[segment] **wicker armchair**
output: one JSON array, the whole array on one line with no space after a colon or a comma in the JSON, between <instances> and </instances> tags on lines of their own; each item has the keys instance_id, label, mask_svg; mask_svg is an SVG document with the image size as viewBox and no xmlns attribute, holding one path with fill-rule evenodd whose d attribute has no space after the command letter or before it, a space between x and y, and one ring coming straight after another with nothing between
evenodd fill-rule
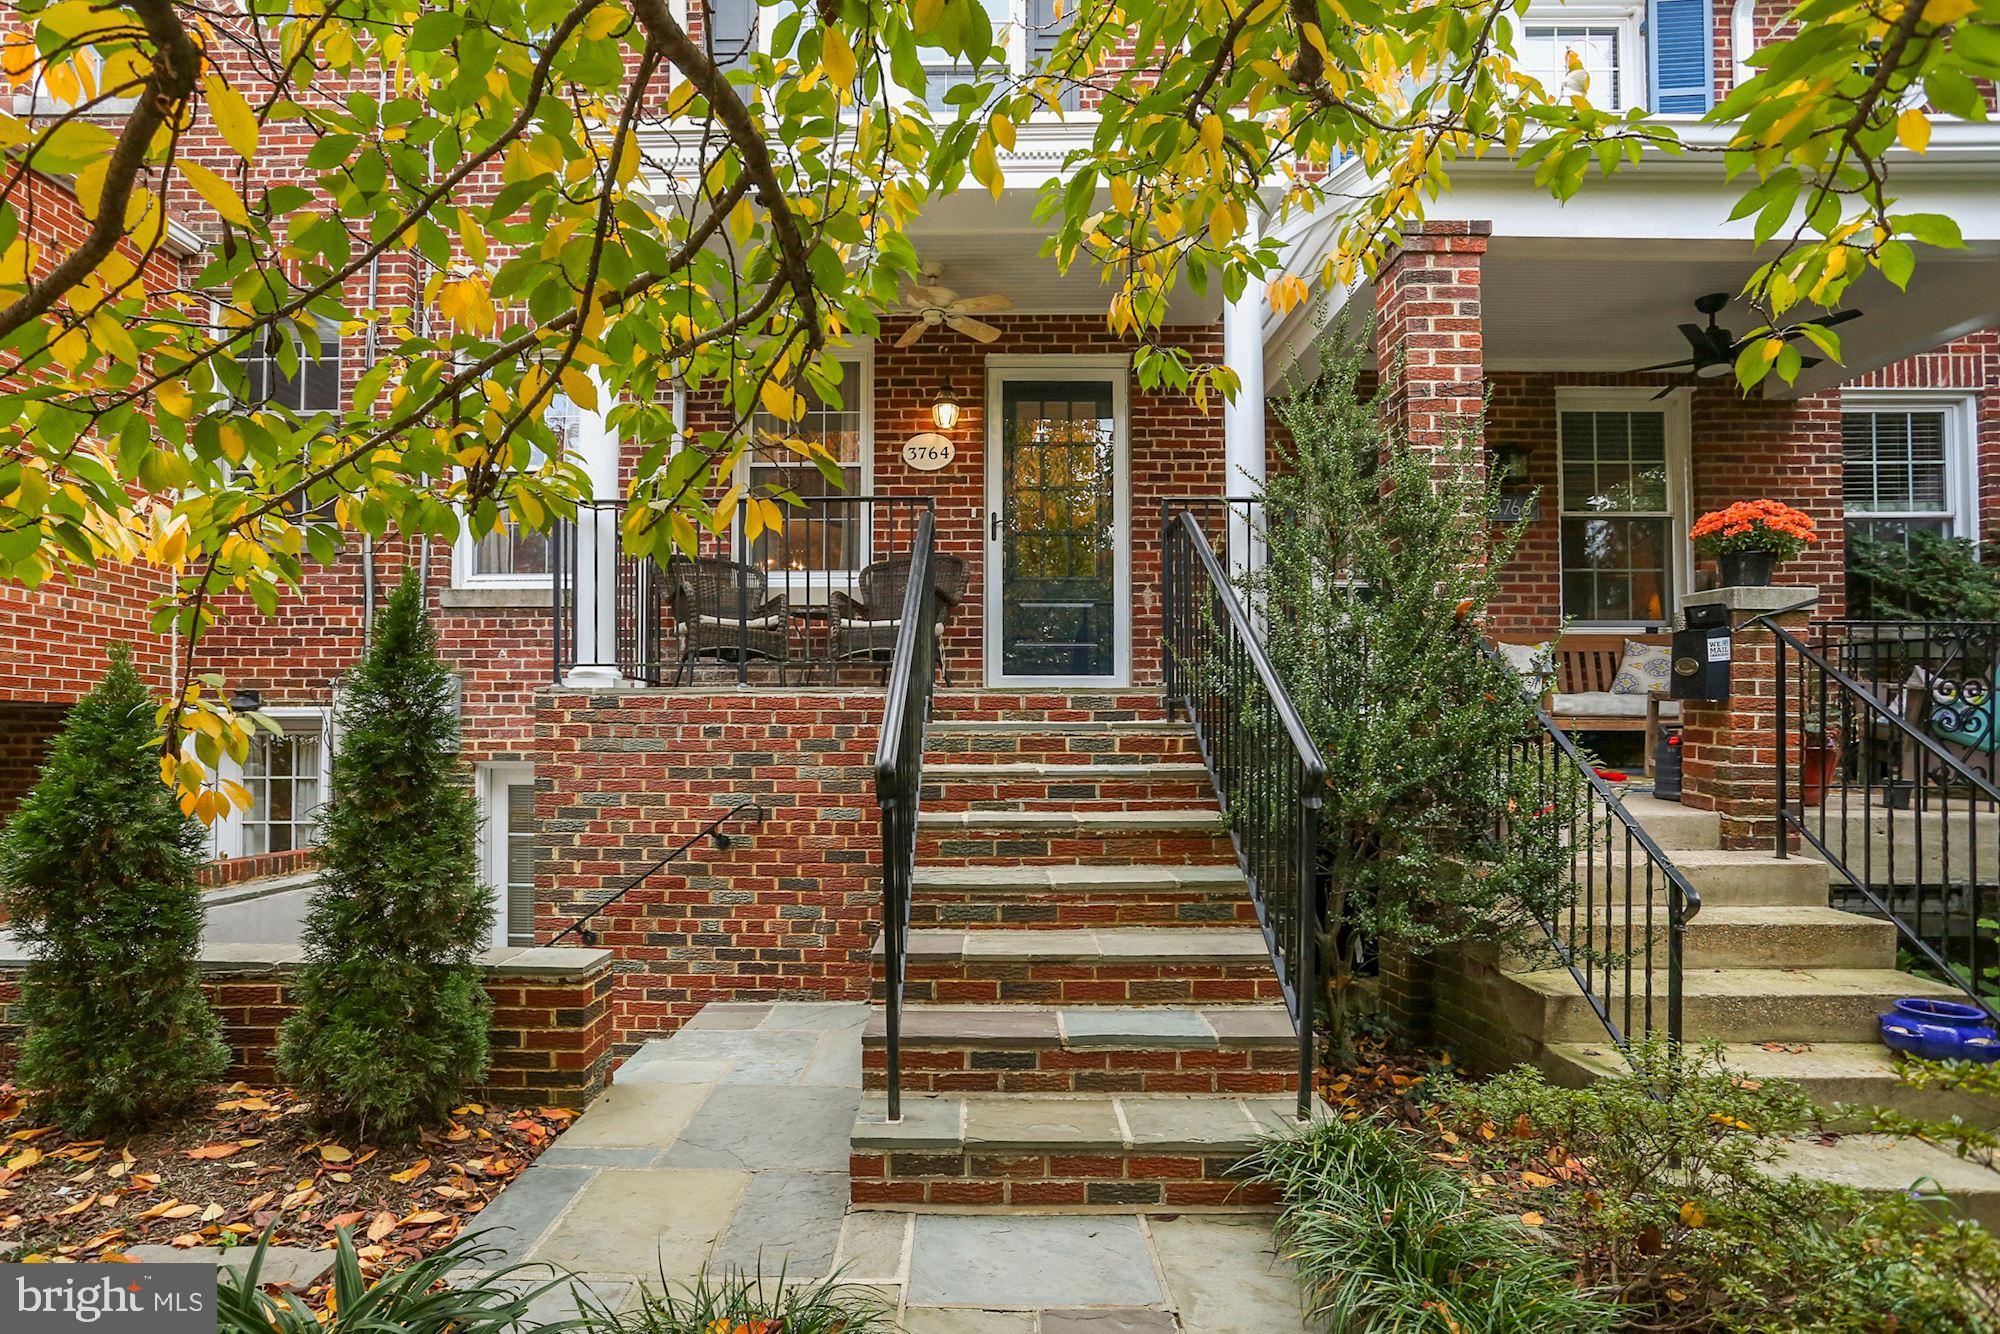
<instances>
[{"instance_id":1,"label":"wicker armchair","mask_svg":"<svg viewBox=\"0 0 2000 1334\"><path fill-rule=\"evenodd\" d=\"M836 662L863 659L883 662L885 676L901 627L901 616L911 569L910 558L901 557L869 564L858 576L855 597L836 589L831 595L830 655ZM955 609L964 599L968 577L968 562L957 556L934 553L933 590L936 597L935 632L939 640L936 656L946 685L951 684L949 669L942 656L942 637Z\"/></svg>"},{"instance_id":2,"label":"wicker armchair","mask_svg":"<svg viewBox=\"0 0 2000 1334\"><path fill-rule=\"evenodd\" d=\"M782 685L789 654L789 607L784 593L771 594L763 571L726 559L677 557L668 565L669 601L679 653L674 683L680 684L684 676L691 680L694 664L703 657L734 664L760 659L777 663Z\"/></svg>"}]
</instances>

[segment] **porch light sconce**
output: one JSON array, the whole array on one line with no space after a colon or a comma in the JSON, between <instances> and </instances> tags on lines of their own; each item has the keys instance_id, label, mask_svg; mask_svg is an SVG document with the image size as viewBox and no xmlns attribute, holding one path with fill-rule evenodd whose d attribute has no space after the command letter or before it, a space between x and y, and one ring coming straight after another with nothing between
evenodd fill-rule
<instances>
[{"instance_id":1,"label":"porch light sconce","mask_svg":"<svg viewBox=\"0 0 2000 1334\"><path fill-rule=\"evenodd\" d=\"M931 408L933 422L939 431L950 431L958 421L961 413L961 406L951 383L948 379L938 389Z\"/></svg>"},{"instance_id":2,"label":"porch light sconce","mask_svg":"<svg viewBox=\"0 0 2000 1334\"><path fill-rule=\"evenodd\" d=\"M262 699L260 690L241 687L233 692L229 700L229 707L235 713L258 712L262 706Z\"/></svg>"}]
</instances>

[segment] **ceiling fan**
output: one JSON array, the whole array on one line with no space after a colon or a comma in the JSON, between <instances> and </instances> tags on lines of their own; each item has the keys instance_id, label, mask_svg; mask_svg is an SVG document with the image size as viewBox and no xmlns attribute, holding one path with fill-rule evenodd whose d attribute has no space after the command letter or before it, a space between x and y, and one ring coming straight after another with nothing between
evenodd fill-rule
<instances>
[{"instance_id":1,"label":"ceiling fan","mask_svg":"<svg viewBox=\"0 0 2000 1334\"><path fill-rule=\"evenodd\" d=\"M1732 374L1738 356L1750 340L1735 338L1731 331L1718 325L1716 316L1730 303L1730 293L1705 294L1695 301L1696 310L1708 318L1705 326L1685 322L1677 327L1692 349L1689 357L1639 368L1629 373L1634 374L1686 368L1698 379L1718 379ZM1863 313L1857 310L1844 310L1799 322L1803 325L1834 326L1859 317ZM1797 327L1782 335L1787 341L1804 336ZM1807 368L1819 364L1822 358L1804 357L1801 364ZM1671 385L1653 397L1663 398L1677 387Z\"/></svg>"},{"instance_id":2,"label":"ceiling fan","mask_svg":"<svg viewBox=\"0 0 2000 1334\"><path fill-rule=\"evenodd\" d=\"M1000 330L975 316L1010 310L1013 304L1011 298L1001 294L961 297L953 290L938 283L935 272L926 272L923 282L906 289L905 309L918 318L896 341L897 348L906 348L914 344L930 330L942 326L963 334L981 343L989 343L1000 337Z\"/></svg>"}]
</instances>

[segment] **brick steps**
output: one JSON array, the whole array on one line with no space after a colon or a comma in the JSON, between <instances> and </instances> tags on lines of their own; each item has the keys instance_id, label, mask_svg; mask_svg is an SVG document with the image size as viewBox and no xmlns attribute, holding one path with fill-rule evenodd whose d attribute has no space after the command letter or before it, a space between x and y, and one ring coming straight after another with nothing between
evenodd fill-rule
<instances>
[{"instance_id":1,"label":"brick steps","mask_svg":"<svg viewBox=\"0 0 2000 1334\"><path fill-rule=\"evenodd\" d=\"M1070 723L1166 722L1160 692L1132 690L1074 691L1026 690L1008 687L956 689L946 687L934 694L934 716L947 721L966 722L1001 720L1031 723L1042 726Z\"/></svg>"},{"instance_id":2,"label":"brick steps","mask_svg":"<svg viewBox=\"0 0 2000 1334\"><path fill-rule=\"evenodd\" d=\"M1011 1008L992 1006L917 1006L904 1009L901 1018L902 1085L906 1092L1276 1094L1297 1090L1297 1043L1288 1013L1282 1005L1230 1007L1208 1010L1162 1007ZM863 1035L863 1088L886 1088L887 1055L885 1014L878 1008Z\"/></svg>"},{"instance_id":3,"label":"brick steps","mask_svg":"<svg viewBox=\"0 0 2000 1334\"><path fill-rule=\"evenodd\" d=\"M1058 865L917 867L911 921L919 927L1003 927L1015 929L1077 929L1160 926L1203 927L1256 925L1255 913L1241 871L1234 865Z\"/></svg>"},{"instance_id":4,"label":"brick steps","mask_svg":"<svg viewBox=\"0 0 2000 1334\"><path fill-rule=\"evenodd\" d=\"M969 721L940 718L926 729L927 765L950 763L1053 763L1199 761L1199 751L1186 724L1158 722L1081 720L1047 723L1015 718Z\"/></svg>"},{"instance_id":5,"label":"brick steps","mask_svg":"<svg viewBox=\"0 0 2000 1334\"><path fill-rule=\"evenodd\" d=\"M1094 932L1063 930L911 931L903 996L911 1004L1174 1005L1227 1005L1277 1001L1281 993L1261 932L1254 930L1131 929Z\"/></svg>"},{"instance_id":6,"label":"brick steps","mask_svg":"<svg viewBox=\"0 0 2000 1334\"><path fill-rule=\"evenodd\" d=\"M1271 1207L1272 1191L1243 1183L1241 1163L1269 1132L1294 1123L1295 1098L1271 1098L904 1096L902 1121L889 1124L880 1096L866 1094L851 1138L851 1198L856 1205L1170 1210Z\"/></svg>"},{"instance_id":7,"label":"brick steps","mask_svg":"<svg viewBox=\"0 0 2000 1334\"><path fill-rule=\"evenodd\" d=\"M1213 806L1155 810L920 811L917 820L919 866L977 863L987 865L1160 864L1234 864L1234 852L1219 812Z\"/></svg>"},{"instance_id":8,"label":"brick steps","mask_svg":"<svg viewBox=\"0 0 2000 1334\"><path fill-rule=\"evenodd\" d=\"M1118 759L1100 763L1003 762L934 764L925 766L924 809L936 811L984 810L988 811L1097 809L1122 810L1184 809L1214 802L1214 794L1205 765L1177 760L1141 762Z\"/></svg>"}]
</instances>

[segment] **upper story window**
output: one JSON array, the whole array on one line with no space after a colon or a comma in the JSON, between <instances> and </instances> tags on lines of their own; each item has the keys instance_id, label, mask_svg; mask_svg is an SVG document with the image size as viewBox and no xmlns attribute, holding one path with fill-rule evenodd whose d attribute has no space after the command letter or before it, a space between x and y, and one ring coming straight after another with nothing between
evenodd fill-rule
<instances>
[{"instance_id":1,"label":"upper story window","mask_svg":"<svg viewBox=\"0 0 2000 1334\"><path fill-rule=\"evenodd\" d=\"M937 48L920 49L920 58L926 77L925 100L934 112L947 116L956 110L946 97L951 89L975 82L977 76L969 62L953 59ZM997 39L1010 38L1015 19L1014 0L980 0Z\"/></svg>"},{"instance_id":2,"label":"upper story window","mask_svg":"<svg viewBox=\"0 0 2000 1334\"><path fill-rule=\"evenodd\" d=\"M253 349L244 361L249 381L249 401L254 404L279 406L301 413L334 412L340 409L342 369L340 328L335 322L321 318L316 324L317 336L309 339L290 327L274 326L264 331L262 345Z\"/></svg>"},{"instance_id":3,"label":"upper story window","mask_svg":"<svg viewBox=\"0 0 2000 1334\"><path fill-rule=\"evenodd\" d=\"M477 541L461 544L459 583L528 586L546 584L553 570L553 533L549 530L534 532L518 526L512 518L503 518L501 526ZM558 392L549 399L544 416L564 457L578 459L581 447L582 414L576 402ZM543 452L537 447L532 452L532 463L537 466L544 460Z\"/></svg>"},{"instance_id":4,"label":"upper story window","mask_svg":"<svg viewBox=\"0 0 2000 1334\"><path fill-rule=\"evenodd\" d=\"M1680 403L1661 407L1626 407L1614 400L1571 399L1559 413L1561 490L1560 549L1562 615L1579 622L1621 625L1660 624L1673 613L1684 528L1681 511L1685 477L1678 441Z\"/></svg>"},{"instance_id":5,"label":"upper story window","mask_svg":"<svg viewBox=\"0 0 2000 1334\"><path fill-rule=\"evenodd\" d=\"M1619 112L1645 103L1648 65L1642 20L1645 6L1633 3L1578 3L1537 3L1523 17L1516 43L1518 68L1536 78L1551 97L1559 96L1569 69L1569 56L1574 52L1589 80L1586 96L1595 108Z\"/></svg>"},{"instance_id":6,"label":"upper story window","mask_svg":"<svg viewBox=\"0 0 2000 1334\"><path fill-rule=\"evenodd\" d=\"M1029 68L1047 68L1062 38L1072 25L1077 7L1075 0L1023 0L1026 11L1024 16L1026 29L1025 54ZM1064 87L1059 99L1065 111L1076 111L1080 104L1080 88L1073 83Z\"/></svg>"},{"instance_id":7,"label":"upper story window","mask_svg":"<svg viewBox=\"0 0 2000 1334\"><path fill-rule=\"evenodd\" d=\"M840 403L814 402L800 422L789 425L760 412L752 423L760 441L794 436L822 445L837 464L839 483L833 486L813 463L770 447L745 456L744 482L760 495L787 491L809 502L804 508L781 503L786 522L780 531L761 533L751 548L751 563L774 572L858 571L866 562L868 547L865 505L842 503L837 497L866 495L872 423L872 364L865 356L841 360ZM815 503L817 497L837 498Z\"/></svg>"}]
</instances>

